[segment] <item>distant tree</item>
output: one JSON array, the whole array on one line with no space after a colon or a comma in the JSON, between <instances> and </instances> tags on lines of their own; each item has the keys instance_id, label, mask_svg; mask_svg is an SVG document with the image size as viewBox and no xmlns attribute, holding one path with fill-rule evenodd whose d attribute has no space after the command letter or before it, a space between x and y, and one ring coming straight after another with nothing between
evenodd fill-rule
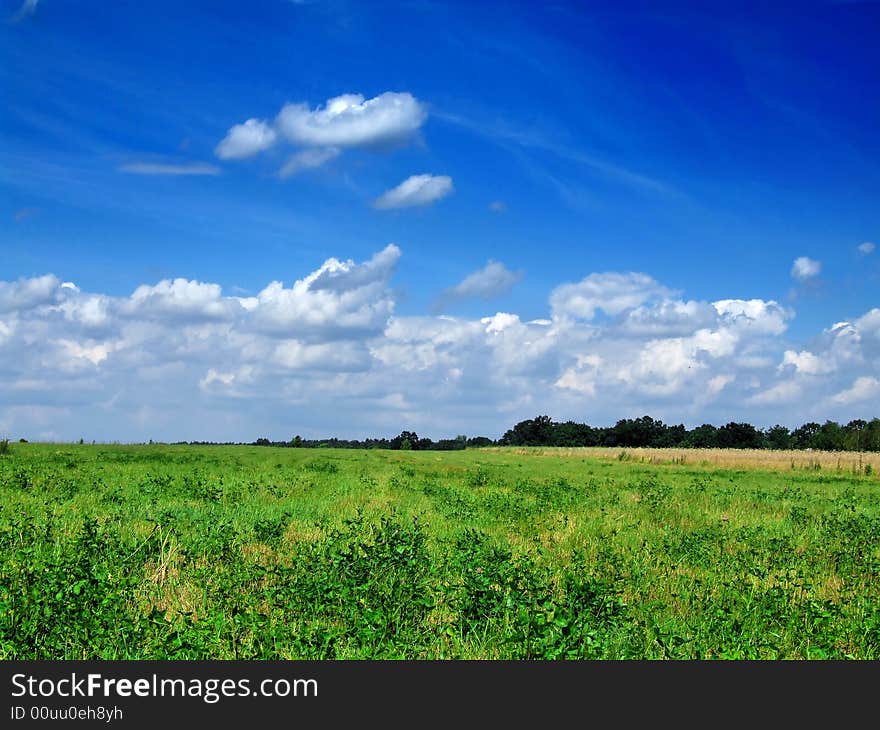
<instances>
[{"instance_id":1,"label":"distant tree","mask_svg":"<svg viewBox=\"0 0 880 730\"><path fill-rule=\"evenodd\" d=\"M718 429L717 436L717 447L722 448L751 449L760 449L762 446L762 435L753 425L746 423L731 422Z\"/></svg>"},{"instance_id":2,"label":"distant tree","mask_svg":"<svg viewBox=\"0 0 880 730\"><path fill-rule=\"evenodd\" d=\"M812 442L813 439L820 429L820 424L813 422L809 422L799 427L792 432L792 439L794 447L798 449L815 448Z\"/></svg>"},{"instance_id":3,"label":"distant tree","mask_svg":"<svg viewBox=\"0 0 880 730\"><path fill-rule=\"evenodd\" d=\"M301 448L303 445L303 440L300 435L296 435L290 442L290 446L294 448Z\"/></svg>"},{"instance_id":4,"label":"distant tree","mask_svg":"<svg viewBox=\"0 0 880 730\"><path fill-rule=\"evenodd\" d=\"M793 442L792 436L790 431L787 427L777 424L767 430L765 434L765 441L768 448L778 450L784 450L792 448Z\"/></svg>"},{"instance_id":5,"label":"distant tree","mask_svg":"<svg viewBox=\"0 0 880 730\"><path fill-rule=\"evenodd\" d=\"M829 420L820 426L818 430L813 436L811 440L811 446L816 449L831 451L844 450L846 432L838 423Z\"/></svg>"},{"instance_id":6,"label":"distant tree","mask_svg":"<svg viewBox=\"0 0 880 730\"><path fill-rule=\"evenodd\" d=\"M880 418L873 418L866 426L863 432L862 442L862 449L866 451L880 451Z\"/></svg>"},{"instance_id":7,"label":"distant tree","mask_svg":"<svg viewBox=\"0 0 880 730\"><path fill-rule=\"evenodd\" d=\"M270 446L271 444L270 439L263 437L257 439L254 443L258 446Z\"/></svg>"},{"instance_id":8,"label":"distant tree","mask_svg":"<svg viewBox=\"0 0 880 730\"><path fill-rule=\"evenodd\" d=\"M711 424L705 424L696 427L688 432L685 438L685 443L688 447L695 448L715 448L718 446L717 427Z\"/></svg>"},{"instance_id":9,"label":"distant tree","mask_svg":"<svg viewBox=\"0 0 880 730\"><path fill-rule=\"evenodd\" d=\"M594 446L599 444L599 436L596 430L588 425L569 420L563 423L558 423L554 424L553 433L553 444L558 446L575 447Z\"/></svg>"},{"instance_id":10,"label":"distant tree","mask_svg":"<svg viewBox=\"0 0 880 730\"><path fill-rule=\"evenodd\" d=\"M865 450L864 436L868 426L868 422L862 419L857 419L849 421L844 428L844 448L848 450L857 451Z\"/></svg>"},{"instance_id":11,"label":"distant tree","mask_svg":"<svg viewBox=\"0 0 880 730\"><path fill-rule=\"evenodd\" d=\"M657 445L664 435L665 427L662 421L656 420L647 415L636 419L623 419L618 421L613 428L614 446L633 447L645 447Z\"/></svg>"},{"instance_id":12,"label":"distant tree","mask_svg":"<svg viewBox=\"0 0 880 730\"><path fill-rule=\"evenodd\" d=\"M403 448L402 445L404 441L409 441L409 449L413 449L419 442L419 436L414 432L404 430L396 437L391 440L389 447L392 449L399 450Z\"/></svg>"},{"instance_id":13,"label":"distant tree","mask_svg":"<svg viewBox=\"0 0 880 730\"><path fill-rule=\"evenodd\" d=\"M482 436L468 438L466 444L469 447L483 447L490 446L494 445L494 441L488 437Z\"/></svg>"},{"instance_id":14,"label":"distant tree","mask_svg":"<svg viewBox=\"0 0 880 730\"><path fill-rule=\"evenodd\" d=\"M549 416L542 415L532 419L521 421L503 435L501 441L503 445L518 446L544 446L553 444L553 438L554 424Z\"/></svg>"},{"instance_id":15,"label":"distant tree","mask_svg":"<svg viewBox=\"0 0 880 730\"><path fill-rule=\"evenodd\" d=\"M687 430L683 424L671 426L666 426L662 433L652 445L659 447L671 448L684 446L686 442Z\"/></svg>"}]
</instances>

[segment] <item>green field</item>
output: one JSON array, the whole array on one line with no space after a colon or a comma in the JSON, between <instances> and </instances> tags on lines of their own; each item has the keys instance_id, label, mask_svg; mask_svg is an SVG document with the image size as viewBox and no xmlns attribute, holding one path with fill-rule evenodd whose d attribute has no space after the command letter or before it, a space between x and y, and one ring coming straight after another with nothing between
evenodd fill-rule
<instances>
[{"instance_id":1,"label":"green field","mask_svg":"<svg viewBox=\"0 0 880 730\"><path fill-rule=\"evenodd\" d=\"M573 450L558 454L498 449L431 452L232 447L13 444L0 459L0 659L539 658L557 659L688 658L880 658L880 482L878 474L820 467L806 469L722 468L694 460L665 463Z\"/></svg>"}]
</instances>

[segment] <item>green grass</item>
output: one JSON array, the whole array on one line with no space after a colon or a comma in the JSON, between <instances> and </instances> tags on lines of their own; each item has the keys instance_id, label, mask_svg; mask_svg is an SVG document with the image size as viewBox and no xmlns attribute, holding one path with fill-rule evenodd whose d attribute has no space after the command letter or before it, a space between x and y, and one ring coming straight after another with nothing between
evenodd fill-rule
<instances>
[{"instance_id":1,"label":"green grass","mask_svg":"<svg viewBox=\"0 0 880 730\"><path fill-rule=\"evenodd\" d=\"M880 659L880 482L875 474L716 468L692 464L653 464L573 453L551 457L506 451L408 452L227 447L10 444L0 459L0 659L415 658L615 659L619 658Z\"/></svg>"}]
</instances>

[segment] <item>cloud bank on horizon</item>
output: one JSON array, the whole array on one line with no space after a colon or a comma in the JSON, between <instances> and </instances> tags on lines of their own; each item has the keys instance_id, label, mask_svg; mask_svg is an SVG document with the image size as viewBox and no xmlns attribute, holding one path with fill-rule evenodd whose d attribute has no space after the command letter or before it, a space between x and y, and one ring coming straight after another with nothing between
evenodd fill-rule
<instances>
[{"instance_id":1,"label":"cloud bank on horizon","mask_svg":"<svg viewBox=\"0 0 880 730\"><path fill-rule=\"evenodd\" d=\"M273 437L390 434L406 426L436 437L466 431L496 436L518 420L542 413L602 423L646 413L670 422L749 420L766 426L779 420L782 405L787 426L818 417L862 418L880 407L880 308L828 326L805 346L793 346L785 337L795 312L775 301L759 299L688 300L644 272L599 272L554 287L548 294L546 319L525 320L514 312L493 312L481 317L399 316L391 280L402 254L392 243L365 262L328 258L321 267L288 285L274 280L253 296L228 296L218 284L180 278L139 286L127 297L86 291L51 274L0 282L0 385L8 403L0 414L0 432L52 439L96 438L248 440L269 432ZM511 272L501 263L491 262L449 290L464 296L492 296L511 284Z\"/></svg>"}]
</instances>

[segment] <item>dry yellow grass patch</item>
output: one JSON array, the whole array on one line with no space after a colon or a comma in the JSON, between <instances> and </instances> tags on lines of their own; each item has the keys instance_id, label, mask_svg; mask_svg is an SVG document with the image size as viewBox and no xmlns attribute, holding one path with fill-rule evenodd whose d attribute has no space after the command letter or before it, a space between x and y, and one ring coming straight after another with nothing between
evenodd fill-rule
<instances>
[{"instance_id":1,"label":"dry yellow grass patch","mask_svg":"<svg viewBox=\"0 0 880 730\"><path fill-rule=\"evenodd\" d=\"M283 541L288 543L305 542L316 542L324 536L320 527L313 523L308 523L297 520L293 520L288 524L283 537Z\"/></svg>"},{"instance_id":2,"label":"dry yellow grass patch","mask_svg":"<svg viewBox=\"0 0 880 730\"><path fill-rule=\"evenodd\" d=\"M165 612L166 619L170 620L177 614L191 614L195 618L199 607L204 604L204 592L201 587L189 581L181 581L180 574L185 557L175 539L166 533L162 538L159 558L154 561L147 561L144 565L146 580L142 595L150 607Z\"/></svg>"},{"instance_id":3,"label":"dry yellow grass patch","mask_svg":"<svg viewBox=\"0 0 880 730\"><path fill-rule=\"evenodd\" d=\"M593 447L488 447L484 450L528 456L549 457L571 457L588 458L603 461L619 461L660 465L678 465L777 470L813 470L838 471L850 473L864 473L866 466L870 465L872 472L876 474L880 471L880 452L840 452L789 450L710 449L649 448Z\"/></svg>"}]
</instances>

